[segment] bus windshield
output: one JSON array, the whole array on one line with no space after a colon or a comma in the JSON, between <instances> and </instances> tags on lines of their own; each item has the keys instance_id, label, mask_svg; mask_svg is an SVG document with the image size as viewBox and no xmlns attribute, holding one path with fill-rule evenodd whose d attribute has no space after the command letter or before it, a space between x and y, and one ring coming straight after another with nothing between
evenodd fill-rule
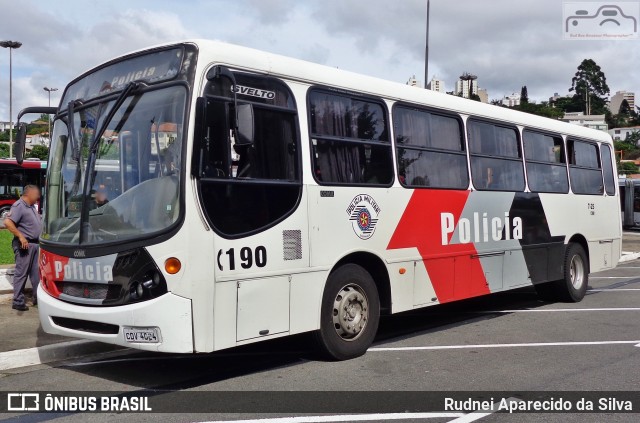
<instances>
[{"instance_id":1,"label":"bus windshield","mask_svg":"<svg viewBox=\"0 0 640 423\"><path fill-rule=\"evenodd\" d=\"M97 244L123 240L159 232L174 224L179 217L181 164L183 129L187 91L182 84L155 89L135 91L122 100L112 96L103 101L73 108L55 122L52 142L43 236L44 240L66 244Z\"/></svg>"}]
</instances>

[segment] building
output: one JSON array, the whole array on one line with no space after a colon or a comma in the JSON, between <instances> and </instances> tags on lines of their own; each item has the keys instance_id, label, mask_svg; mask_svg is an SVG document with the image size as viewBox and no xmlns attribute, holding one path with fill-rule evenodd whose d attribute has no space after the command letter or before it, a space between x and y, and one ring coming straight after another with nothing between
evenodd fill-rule
<instances>
[{"instance_id":1,"label":"building","mask_svg":"<svg viewBox=\"0 0 640 423\"><path fill-rule=\"evenodd\" d=\"M8 131L10 127L10 123L8 122L0 121L0 131Z\"/></svg>"},{"instance_id":2,"label":"building","mask_svg":"<svg viewBox=\"0 0 640 423\"><path fill-rule=\"evenodd\" d=\"M566 112L564 116L561 120L570 123L586 127L593 129L601 130L607 132L608 130L608 125L605 120L605 115L586 115L582 112Z\"/></svg>"},{"instance_id":3,"label":"building","mask_svg":"<svg viewBox=\"0 0 640 423\"><path fill-rule=\"evenodd\" d=\"M438 79L434 76L427 86L428 89L439 92L444 93L445 93L445 89L444 82L443 80Z\"/></svg>"},{"instance_id":4,"label":"building","mask_svg":"<svg viewBox=\"0 0 640 423\"><path fill-rule=\"evenodd\" d=\"M609 104L609 110L614 114L618 114L623 100L627 100L630 110L635 111L635 95L633 92L623 91L617 91L611 98Z\"/></svg>"},{"instance_id":5,"label":"building","mask_svg":"<svg viewBox=\"0 0 640 423\"><path fill-rule=\"evenodd\" d=\"M477 76L465 72L460 77L458 81L456 81L456 86L454 94L460 96L464 98L470 98L471 94L478 95L478 85Z\"/></svg>"},{"instance_id":6,"label":"building","mask_svg":"<svg viewBox=\"0 0 640 423\"><path fill-rule=\"evenodd\" d=\"M607 131L612 137L614 141L624 141L629 134L636 132L640 132L640 126L635 126L631 127L613 128Z\"/></svg>"},{"instance_id":7,"label":"building","mask_svg":"<svg viewBox=\"0 0 640 423\"><path fill-rule=\"evenodd\" d=\"M516 93L513 93L509 95L505 95L502 100L502 105L508 107L520 106L521 99L520 94Z\"/></svg>"},{"instance_id":8,"label":"building","mask_svg":"<svg viewBox=\"0 0 640 423\"><path fill-rule=\"evenodd\" d=\"M478 88L478 95L482 103L487 103L489 102L489 98L487 90L483 88Z\"/></svg>"},{"instance_id":9,"label":"building","mask_svg":"<svg viewBox=\"0 0 640 423\"><path fill-rule=\"evenodd\" d=\"M420 87L420 81L417 80L415 75L413 75L407 82L406 84L410 86L416 87Z\"/></svg>"}]
</instances>

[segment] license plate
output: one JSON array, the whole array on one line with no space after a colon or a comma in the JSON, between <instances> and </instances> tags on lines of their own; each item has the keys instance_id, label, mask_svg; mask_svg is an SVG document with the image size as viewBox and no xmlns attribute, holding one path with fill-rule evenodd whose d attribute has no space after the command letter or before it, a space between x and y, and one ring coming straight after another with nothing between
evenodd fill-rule
<instances>
[{"instance_id":1,"label":"license plate","mask_svg":"<svg viewBox=\"0 0 640 423\"><path fill-rule=\"evenodd\" d=\"M126 341L130 343L161 343L161 337L159 328L142 328L124 327L124 336Z\"/></svg>"}]
</instances>

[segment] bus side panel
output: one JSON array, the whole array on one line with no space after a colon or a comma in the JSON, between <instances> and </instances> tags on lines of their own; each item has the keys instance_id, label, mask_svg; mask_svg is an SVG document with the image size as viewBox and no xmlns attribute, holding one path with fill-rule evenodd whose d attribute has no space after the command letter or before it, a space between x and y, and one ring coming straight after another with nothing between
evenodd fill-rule
<instances>
[{"instance_id":1,"label":"bus side panel","mask_svg":"<svg viewBox=\"0 0 640 423\"><path fill-rule=\"evenodd\" d=\"M315 329L319 323L318 306L321 297L316 296L318 289L318 277L308 277L310 250L307 211L307 191L303 190L297 208L286 218L272 227L255 234L235 239L229 239L216 234L212 239L213 253L207 263L215 273L215 285L213 315L214 350L286 335L299 331Z\"/></svg>"},{"instance_id":2,"label":"bus side panel","mask_svg":"<svg viewBox=\"0 0 640 423\"><path fill-rule=\"evenodd\" d=\"M416 304L430 303L435 295L416 245L409 245L395 249L388 249L389 240L395 231L413 191L399 187L385 188L355 187L336 187L309 185L307 189L309 200L309 227L311 251L311 267L330 270L337 262L350 254L366 252L379 258L384 262L389 274L393 312L409 310ZM372 221L366 225L359 224L353 214L365 206Z\"/></svg>"},{"instance_id":3,"label":"bus side panel","mask_svg":"<svg viewBox=\"0 0 640 423\"><path fill-rule=\"evenodd\" d=\"M568 243L574 235L582 235L587 241L589 250L590 270L592 272L615 267L620 259L621 231L621 217L619 211L619 197L613 196L540 194L541 203L544 208L550 231L552 236L565 236Z\"/></svg>"}]
</instances>

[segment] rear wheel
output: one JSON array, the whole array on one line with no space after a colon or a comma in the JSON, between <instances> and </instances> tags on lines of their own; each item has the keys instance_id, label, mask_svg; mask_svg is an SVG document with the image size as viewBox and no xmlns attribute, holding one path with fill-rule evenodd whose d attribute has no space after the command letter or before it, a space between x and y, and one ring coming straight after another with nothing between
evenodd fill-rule
<instances>
[{"instance_id":1,"label":"rear wheel","mask_svg":"<svg viewBox=\"0 0 640 423\"><path fill-rule=\"evenodd\" d=\"M589 264L586 252L581 245L574 243L569 243L566 248L564 266L564 278L560 280L535 286L537 292L542 300L552 301L579 302L585 297L588 284Z\"/></svg>"},{"instance_id":2,"label":"rear wheel","mask_svg":"<svg viewBox=\"0 0 640 423\"><path fill-rule=\"evenodd\" d=\"M345 264L330 274L323 294L320 329L315 334L317 342L325 354L329 358L337 360L345 360L363 355L372 343L375 337L379 322L380 306L377 288L371 275L361 266L354 264Z\"/></svg>"}]
</instances>

